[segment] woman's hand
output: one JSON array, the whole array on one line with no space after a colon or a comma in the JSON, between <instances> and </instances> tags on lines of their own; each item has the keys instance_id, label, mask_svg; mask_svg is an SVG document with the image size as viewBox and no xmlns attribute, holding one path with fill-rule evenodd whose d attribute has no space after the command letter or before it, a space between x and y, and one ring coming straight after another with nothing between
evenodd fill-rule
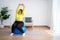
<instances>
[{"instance_id":1,"label":"woman's hand","mask_svg":"<svg viewBox=\"0 0 60 40\"><path fill-rule=\"evenodd\" d=\"M18 5L24 6L24 4L20 4Z\"/></svg>"}]
</instances>

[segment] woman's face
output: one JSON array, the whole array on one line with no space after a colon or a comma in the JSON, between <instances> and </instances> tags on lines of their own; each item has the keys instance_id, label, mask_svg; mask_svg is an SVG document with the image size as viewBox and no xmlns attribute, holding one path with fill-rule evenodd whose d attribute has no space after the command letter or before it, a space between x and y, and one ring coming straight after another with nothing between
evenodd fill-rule
<instances>
[{"instance_id":1,"label":"woman's face","mask_svg":"<svg viewBox=\"0 0 60 40\"><path fill-rule=\"evenodd\" d=\"M21 11L17 12L20 14L21 14Z\"/></svg>"},{"instance_id":2,"label":"woman's face","mask_svg":"<svg viewBox=\"0 0 60 40\"><path fill-rule=\"evenodd\" d=\"M22 10L19 10L18 14L22 14Z\"/></svg>"}]
</instances>

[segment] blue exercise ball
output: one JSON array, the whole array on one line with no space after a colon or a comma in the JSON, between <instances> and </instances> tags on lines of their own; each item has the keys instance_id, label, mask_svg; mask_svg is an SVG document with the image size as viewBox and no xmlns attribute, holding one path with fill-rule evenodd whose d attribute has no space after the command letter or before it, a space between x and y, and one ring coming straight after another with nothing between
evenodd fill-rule
<instances>
[{"instance_id":1,"label":"blue exercise ball","mask_svg":"<svg viewBox=\"0 0 60 40\"><path fill-rule=\"evenodd\" d=\"M16 28L14 30L14 34L24 34ZM24 26L23 25L22 29L25 33L26 31L26 27Z\"/></svg>"}]
</instances>

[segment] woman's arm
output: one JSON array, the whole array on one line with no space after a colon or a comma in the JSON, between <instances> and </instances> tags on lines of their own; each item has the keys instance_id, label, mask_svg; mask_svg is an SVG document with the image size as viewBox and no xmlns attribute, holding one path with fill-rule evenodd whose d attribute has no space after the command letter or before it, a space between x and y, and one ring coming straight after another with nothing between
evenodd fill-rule
<instances>
[{"instance_id":1,"label":"woman's arm","mask_svg":"<svg viewBox=\"0 0 60 40\"><path fill-rule=\"evenodd\" d=\"M24 4L20 4L23 6L23 10L22 15L24 16L25 5Z\"/></svg>"},{"instance_id":2,"label":"woman's arm","mask_svg":"<svg viewBox=\"0 0 60 40\"><path fill-rule=\"evenodd\" d=\"M24 6L23 7L22 11L23 9L22 15L24 15L25 5L24 4L20 4L17 6L16 13L17 15L20 8L20 6Z\"/></svg>"},{"instance_id":3,"label":"woman's arm","mask_svg":"<svg viewBox=\"0 0 60 40\"><path fill-rule=\"evenodd\" d=\"M16 11L16 15L18 13L20 6L20 4L18 4Z\"/></svg>"}]
</instances>

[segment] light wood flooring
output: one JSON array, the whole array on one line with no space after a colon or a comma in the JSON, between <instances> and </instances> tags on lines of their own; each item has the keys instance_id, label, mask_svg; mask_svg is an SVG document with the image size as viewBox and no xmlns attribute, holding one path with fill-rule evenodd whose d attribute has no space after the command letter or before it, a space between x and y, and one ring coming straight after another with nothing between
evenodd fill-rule
<instances>
[{"instance_id":1,"label":"light wood flooring","mask_svg":"<svg viewBox=\"0 0 60 40\"><path fill-rule=\"evenodd\" d=\"M52 35L50 34L52 34L51 30L45 27L39 27L27 28L26 35L24 36L20 35L16 35L10 36L11 32L11 28L10 28L4 27L6 28L0 29L0 40L52 40Z\"/></svg>"}]
</instances>

